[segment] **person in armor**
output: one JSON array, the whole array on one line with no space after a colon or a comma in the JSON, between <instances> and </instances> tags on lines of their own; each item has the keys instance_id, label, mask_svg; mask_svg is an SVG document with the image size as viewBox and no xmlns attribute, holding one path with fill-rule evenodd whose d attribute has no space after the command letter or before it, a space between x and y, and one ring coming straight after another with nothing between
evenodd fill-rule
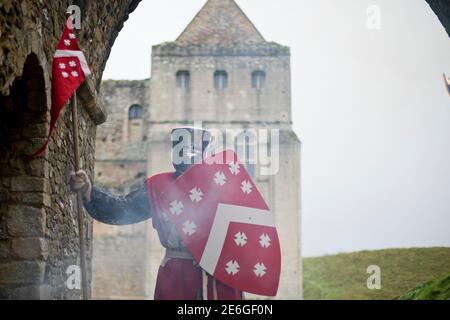
<instances>
[{"instance_id":1,"label":"person in armor","mask_svg":"<svg viewBox=\"0 0 450 320\"><path fill-rule=\"evenodd\" d=\"M209 131L200 128L186 127L174 129L172 133L172 161L175 171L156 175L147 179L144 185L125 196L118 196L110 193L96 186L92 186L90 179L83 170L70 174L70 187L73 192L81 191L83 196L85 209L96 221L111 225L129 225L152 219L153 227L157 230L161 244L167 250L159 269L154 296L154 300L240 300L244 297L241 292L222 283L204 272L184 245L175 228L159 207L159 197L167 188L173 182L194 164L202 161L206 150L211 141L211 135ZM185 139L187 134L191 139ZM183 143L188 145L180 147Z\"/></svg>"}]
</instances>

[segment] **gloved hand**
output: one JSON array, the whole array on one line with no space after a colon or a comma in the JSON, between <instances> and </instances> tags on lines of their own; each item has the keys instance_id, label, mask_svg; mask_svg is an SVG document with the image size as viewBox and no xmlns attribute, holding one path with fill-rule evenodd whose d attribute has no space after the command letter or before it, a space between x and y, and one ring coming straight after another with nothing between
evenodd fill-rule
<instances>
[{"instance_id":1,"label":"gloved hand","mask_svg":"<svg viewBox=\"0 0 450 320\"><path fill-rule=\"evenodd\" d=\"M75 192L81 191L83 198L88 202L92 201L91 200L92 185L90 180L87 174L84 170L81 170L77 172L72 172L70 175L70 179L69 184L72 191Z\"/></svg>"}]
</instances>

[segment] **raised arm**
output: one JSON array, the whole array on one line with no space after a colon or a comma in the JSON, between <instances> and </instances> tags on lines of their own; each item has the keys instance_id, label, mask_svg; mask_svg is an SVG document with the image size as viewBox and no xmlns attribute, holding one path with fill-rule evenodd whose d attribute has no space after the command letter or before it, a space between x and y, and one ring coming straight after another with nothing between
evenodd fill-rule
<instances>
[{"instance_id":1,"label":"raised arm","mask_svg":"<svg viewBox=\"0 0 450 320\"><path fill-rule=\"evenodd\" d=\"M85 172L81 171L71 175L70 187L74 191L81 190L84 200L84 205L89 214L96 220L106 224L115 225L128 225L141 222L151 218L151 212L150 205L145 185L125 196L118 196L110 193L97 187L91 187L90 181Z\"/></svg>"}]
</instances>

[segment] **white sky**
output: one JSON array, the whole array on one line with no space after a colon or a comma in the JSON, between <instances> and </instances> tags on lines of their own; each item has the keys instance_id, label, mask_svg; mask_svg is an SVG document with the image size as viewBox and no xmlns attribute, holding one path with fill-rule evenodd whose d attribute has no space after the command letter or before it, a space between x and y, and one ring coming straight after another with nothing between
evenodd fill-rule
<instances>
[{"instance_id":1,"label":"white sky","mask_svg":"<svg viewBox=\"0 0 450 320\"><path fill-rule=\"evenodd\" d=\"M424 0L236 0L267 40L290 46L292 51L292 81L294 127L302 141L302 246L304 257L365 249L420 246L450 246L450 98L444 89L442 72L450 73L450 41L441 24ZM104 79L144 79L150 76L151 45L175 40L202 6L206 0L144 0L126 23L114 46L104 74ZM381 10L381 30L368 30L366 9L371 5L378 5Z\"/></svg>"}]
</instances>

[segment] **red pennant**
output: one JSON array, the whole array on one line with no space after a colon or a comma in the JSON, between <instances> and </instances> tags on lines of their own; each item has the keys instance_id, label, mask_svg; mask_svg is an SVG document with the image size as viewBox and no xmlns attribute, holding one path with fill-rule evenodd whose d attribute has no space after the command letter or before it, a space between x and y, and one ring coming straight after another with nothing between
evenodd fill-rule
<instances>
[{"instance_id":1,"label":"red pennant","mask_svg":"<svg viewBox=\"0 0 450 320\"><path fill-rule=\"evenodd\" d=\"M69 29L66 25L57 47L54 57L52 67L52 102L50 128L48 136L45 142L31 157L33 158L38 156L45 151L61 111L72 95L91 73L89 66L83 53L79 48L74 30Z\"/></svg>"}]
</instances>

